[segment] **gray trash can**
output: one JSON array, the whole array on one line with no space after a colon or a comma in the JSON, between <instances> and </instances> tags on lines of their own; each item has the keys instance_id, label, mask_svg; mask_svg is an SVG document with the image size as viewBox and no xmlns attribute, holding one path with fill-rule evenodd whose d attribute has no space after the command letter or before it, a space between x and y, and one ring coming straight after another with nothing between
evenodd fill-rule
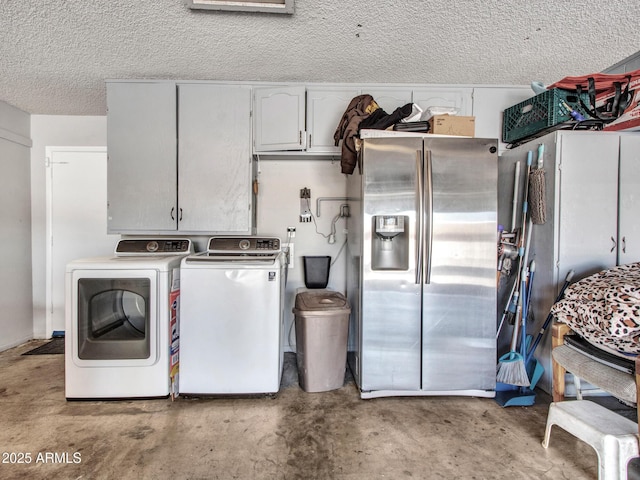
<instances>
[{"instance_id":1,"label":"gray trash can","mask_svg":"<svg viewBox=\"0 0 640 480\"><path fill-rule=\"evenodd\" d=\"M346 365L348 327L350 308L346 299L341 293L327 290L311 290L297 294L293 311L295 318L296 340L296 353L298 370L299 384L305 392L319 392L337 389L343 387Z\"/></svg>"}]
</instances>

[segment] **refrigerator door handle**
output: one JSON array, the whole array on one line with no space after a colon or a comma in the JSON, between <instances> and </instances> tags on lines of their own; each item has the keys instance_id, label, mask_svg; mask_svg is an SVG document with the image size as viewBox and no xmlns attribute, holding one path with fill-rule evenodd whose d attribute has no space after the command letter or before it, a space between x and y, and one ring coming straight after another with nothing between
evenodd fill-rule
<instances>
[{"instance_id":1,"label":"refrigerator door handle","mask_svg":"<svg viewBox=\"0 0 640 480\"><path fill-rule=\"evenodd\" d=\"M423 261L422 257L423 247L422 248L423 240L424 198L424 177L423 154L423 150L418 150L416 153L416 186L417 190L416 194L417 204L416 229L417 236L416 247L416 266L415 264L416 275L415 284L422 284Z\"/></svg>"},{"instance_id":2,"label":"refrigerator door handle","mask_svg":"<svg viewBox=\"0 0 640 480\"><path fill-rule=\"evenodd\" d=\"M426 205L422 208L426 211L427 219L422 221L424 225L423 229L425 238L424 253L425 259L424 263L425 277L424 284L430 284L431 274L432 240L433 242L433 189L432 166L432 156L431 151L427 150L424 152L425 158L425 166L424 179L426 190L423 201Z\"/></svg>"}]
</instances>

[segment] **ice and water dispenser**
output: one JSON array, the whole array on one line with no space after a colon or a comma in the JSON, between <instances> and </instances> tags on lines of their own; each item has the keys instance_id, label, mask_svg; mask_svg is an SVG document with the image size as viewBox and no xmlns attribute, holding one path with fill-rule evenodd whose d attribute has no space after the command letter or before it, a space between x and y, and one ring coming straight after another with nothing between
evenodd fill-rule
<instances>
[{"instance_id":1,"label":"ice and water dispenser","mask_svg":"<svg viewBox=\"0 0 640 480\"><path fill-rule=\"evenodd\" d=\"M372 270L407 270L409 259L409 235L408 228L409 222L407 216L397 215L377 215L373 217L373 230L375 233L372 237Z\"/></svg>"}]
</instances>

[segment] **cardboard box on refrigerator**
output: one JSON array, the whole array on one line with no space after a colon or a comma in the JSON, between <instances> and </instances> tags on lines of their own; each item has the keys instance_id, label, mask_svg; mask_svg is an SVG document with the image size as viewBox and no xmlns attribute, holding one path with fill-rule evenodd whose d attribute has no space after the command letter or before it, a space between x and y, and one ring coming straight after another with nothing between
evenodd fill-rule
<instances>
[{"instance_id":1,"label":"cardboard box on refrigerator","mask_svg":"<svg viewBox=\"0 0 640 480\"><path fill-rule=\"evenodd\" d=\"M475 116L441 115L434 115L429 120L429 133L436 134L474 137L475 133Z\"/></svg>"}]
</instances>

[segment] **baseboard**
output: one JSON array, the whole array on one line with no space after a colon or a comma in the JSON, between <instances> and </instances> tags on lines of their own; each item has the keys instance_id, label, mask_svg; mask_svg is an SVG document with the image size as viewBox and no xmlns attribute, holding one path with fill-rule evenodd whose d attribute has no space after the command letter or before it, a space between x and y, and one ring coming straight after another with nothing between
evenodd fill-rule
<instances>
[{"instance_id":1,"label":"baseboard","mask_svg":"<svg viewBox=\"0 0 640 480\"><path fill-rule=\"evenodd\" d=\"M0 352L7 350L22 344L28 341L33 339L33 335L28 335L23 338L14 340L9 343L4 344L0 344Z\"/></svg>"}]
</instances>

